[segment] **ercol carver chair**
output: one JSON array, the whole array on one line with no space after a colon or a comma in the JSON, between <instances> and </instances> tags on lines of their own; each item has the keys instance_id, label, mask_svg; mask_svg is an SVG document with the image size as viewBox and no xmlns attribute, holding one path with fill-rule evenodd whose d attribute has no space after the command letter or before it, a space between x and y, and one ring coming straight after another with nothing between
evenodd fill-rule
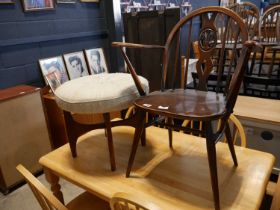
<instances>
[{"instance_id":1,"label":"ercol carver chair","mask_svg":"<svg viewBox=\"0 0 280 210\"><path fill-rule=\"evenodd\" d=\"M43 210L55 210L53 209L60 210L110 210L110 208L109 203L87 192L85 192L81 194L68 203L66 206L57 199L39 180L22 165L18 165L16 168L18 171L24 178L28 184L35 196L40 205Z\"/></svg>"},{"instance_id":2,"label":"ercol carver chair","mask_svg":"<svg viewBox=\"0 0 280 210\"><path fill-rule=\"evenodd\" d=\"M63 111L67 135L71 151L73 158L77 157L77 153L76 144L79 137L89 131L95 129L105 128L108 141L109 154L110 158L111 169L113 172L116 168L112 133L111 128L115 126L125 125L136 126L135 116L133 116L127 119L115 121L111 121L110 113L122 111L130 107L135 99L139 96L149 91L149 86L148 82L145 78L135 75L136 86L133 79L128 73L101 73L103 74L98 74L81 77L64 83L54 91L55 99L58 105ZM87 121L79 120L84 118L77 117L84 114L102 114L104 121L97 123L91 120ZM143 141L145 136L143 133Z\"/></svg>"},{"instance_id":3,"label":"ercol carver chair","mask_svg":"<svg viewBox=\"0 0 280 210\"><path fill-rule=\"evenodd\" d=\"M135 48L162 49L163 53L163 66L161 82L161 90L150 93L135 100L134 104L136 109L137 124L126 173L126 176L129 177L141 135L145 127L157 121L158 117L152 122L145 123L145 117L146 113L157 115L161 118L166 118L164 126L168 128L170 144L172 148L172 128L187 130L189 129L172 123L173 119L202 121L205 125L205 129L201 131L206 138L206 142L215 209L220 209L219 192L217 171L216 150L215 145L225 132L228 142L229 149L235 166L238 165L233 143L228 124L228 119L233 110L249 57L255 43L248 40L248 33L244 21L234 12L226 8L218 7L207 7L198 9L190 13L179 21L174 27L170 33L164 46L155 46L127 43L113 43L114 46L120 47L122 53L127 63L131 75L136 75L134 68L125 53L124 47ZM179 76L180 66L180 57L185 55L187 67L191 54L191 45L194 41L198 41L200 58L199 56L196 67L199 80L198 81L197 89L176 89L176 81ZM227 68L227 83L222 94L220 93L219 86L222 75L223 54L225 47L228 36L232 37L231 43L234 50L238 44L242 44L242 50L238 53L233 53L229 63L237 62L234 68L230 64ZM207 91L206 85L208 77L213 70L213 63L212 59L218 44L222 54L219 58L217 70L217 83L216 92ZM221 118L221 125L217 132L212 130L212 123ZM219 30L218 26L225 28L218 41L217 34ZM226 26L229 24L234 25L236 30L231 30L230 35ZM167 85L167 75L172 78L173 82ZM171 48L175 49L176 53L172 55L170 53ZM184 37L180 35L185 30Z\"/></svg>"}]
</instances>

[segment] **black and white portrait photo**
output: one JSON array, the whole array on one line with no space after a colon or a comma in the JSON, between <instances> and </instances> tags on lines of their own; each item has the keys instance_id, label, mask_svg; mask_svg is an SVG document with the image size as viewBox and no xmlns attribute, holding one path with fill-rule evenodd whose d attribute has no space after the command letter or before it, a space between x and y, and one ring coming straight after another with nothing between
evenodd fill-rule
<instances>
[{"instance_id":1,"label":"black and white portrait photo","mask_svg":"<svg viewBox=\"0 0 280 210\"><path fill-rule=\"evenodd\" d=\"M102 48L95 48L97 49L93 49L85 50L85 52L89 67L91 74L97 74L104 73L108 73L108 69L107 67L105 58L104 53Z\"/></svg>"},{"instance_id":2,"label":"black and white portrait photo","mask_svg":"<svg viewBox=\"0 0 280 210\"><path fill-rule=\"evenodd\" d=\"M89 75L88 70L84 56L84 53L81 51L77 52L67 54L64 54L64 58L67 69L70 79L73 79Z\"/></svg>"}]
</instances>

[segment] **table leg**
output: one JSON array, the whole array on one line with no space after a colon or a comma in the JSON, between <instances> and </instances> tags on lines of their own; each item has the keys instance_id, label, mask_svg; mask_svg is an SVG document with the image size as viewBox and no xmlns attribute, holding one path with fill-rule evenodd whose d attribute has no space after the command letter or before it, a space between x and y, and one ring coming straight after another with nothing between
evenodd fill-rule
<instances>
[{"instance_id":1,"label":"table leg","mask_svg":"<svg viewBox=\"0 0 280 210\"><path fill-rule=\"evenodd\" d=\"M44 172L46 179L49 183L51 186L51 190L53 193L58 199L59 200L64 204L64 200L63 195L60 189L61 189L61 187L59 183L59 177L56 175L49 169L45 167L44 168Z\"/></svg>"}]
</instances>

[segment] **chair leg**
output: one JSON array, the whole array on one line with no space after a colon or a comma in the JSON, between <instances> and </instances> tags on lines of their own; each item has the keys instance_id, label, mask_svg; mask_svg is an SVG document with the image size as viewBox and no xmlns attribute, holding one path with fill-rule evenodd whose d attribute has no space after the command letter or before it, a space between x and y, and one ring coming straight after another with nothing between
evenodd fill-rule
<instances>
[{"instance_id":1,"label":"chair leg","mask_svg":"<svg viewBox=\"0 0 280 210\"><path fill-rule=\"evenodd\" d=\"M142 146L146 146L146 128L144 128L142 132L141 139L141 144Z\"/></svg>"},{"instance_id":2,"label":"chair leg","mask_svg":"<svg viewBox=\"0 0 280 210\"><path fill-rule=\"evenodd\" d=\"M141 135L144 128L145 120L145 112L141 111L142 110L137 110L136 115L136 125L134 137L132 146L130 155L128 164L126 173L126 177L129 177L131 171L135 156Z\"/></svg>"},{"instance_id":3,"label":"chair leg","mask_svg":"<svg viewBox=\"0 0 280 210\"><path fill-rule=\"evenodd\" d=\"M218 179L217 173L217 169L216 152L214 135L213 134L211 122L206 122L206 141L208 157L209 166L211 179L212 190L214 199L215 209L216 210L220 210L219 192Z\"/></svg>"},{"instance_id":4,"label":"chair leg","mask_svg":"<svg viewBox=\"0 0 280 210\"><path fill-rule=\"evenodd\" d=\"M173 128L168 128L169 143L169 147L172 148L173 148L172 141L173 143L172 129ZM167 122L168 124L172 124L172 118L167 118Z\"/></svg>"},{"instance_id":5,"label":"chair leg","mask_svg":"<svg viewBox=\"0 0 280 210\"><path fill-rule=\"evenodd\" d=\"M110 114L109 113L105 113L103 114L104 122L106 127L108 144L109 152L111 167L111 171L115 171L116 169L115 156L114 151L113 140L111 128Z\"/></svg>"},{"instance_id":6,"label":"chair leg","mask_svg":"<svg viewBox=\"0 0 280 210\"><path fill-rule=\"evenodd\" d=\"M231 152L231 155L235 166L238 166L238 163L235 152L233 141L231 134L230 129L228 122L227 122L225 126L225 131L226 137L230 152Z\"/></svg>"}]
</instances>

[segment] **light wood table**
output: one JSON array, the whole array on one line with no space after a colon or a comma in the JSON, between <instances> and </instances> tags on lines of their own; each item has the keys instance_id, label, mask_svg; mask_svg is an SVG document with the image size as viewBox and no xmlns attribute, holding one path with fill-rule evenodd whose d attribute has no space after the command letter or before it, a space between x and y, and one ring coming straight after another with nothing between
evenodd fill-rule
<instances>
[{"instance_id":1,"label":"light wood table","mask_svg":"<svg viewBox=\"0 0 280 210\"><path fill-rule=\"evenodd\" d=\"M273 173L278 174L280 171L280 155L279 151L280 145L280 100L260 98L255 97L243 96L238 96L236 104L234 108L234 112L235 116L239 119L244 127L246 135L247 141L247 146L250 148L262 151L271 153L276 157L276 161L274 167Z\"/></svg>"},{"instance_id":2,"label":"light wood table","mask_svg":"<svg viewBox=\"0 0 280 210\"><path fill-rule=\"evenodd\" d=\"M130 179L125 177L125 173L134 133L134 129L129 127L114 127L113 131L117 168L116 172L111 172L109 163L106 137L104 135L104 130L95 130L81 137L77 146L78 150L78 158L72 159L69 145L65 145L42 157L39 161L44 167L47 180L51 183L53 192L58 198L63 199L57 177L61 177L108 201L115 192L128 192L155 203L165 210L213 209L214 205L212 194L205 139L176 132L173 132L173 151L168 147L168 134L167 130L155 127L147 128L147 146L138 148ZM216 145L217 151L218 173L221 205L222 209L246 210L259 209L272 168L275 159L271 154L239 147L236 147L236 154L240 165L235 169L227 144L222 143Z\"/></svg>"},{"instance_id":3,"label":"light wood table","mask_svg":"<svg viewBox=\"0 0 280 210\"><path fill-rule=\"evenodd\" d=\"M275 125L280 125L280 100L271 99L267 99L255 97L243 96L238 96L237 101L234 108L234 115L241 119L253 121L261 123L263 123Z\"/></svg>"}]
</instances>

